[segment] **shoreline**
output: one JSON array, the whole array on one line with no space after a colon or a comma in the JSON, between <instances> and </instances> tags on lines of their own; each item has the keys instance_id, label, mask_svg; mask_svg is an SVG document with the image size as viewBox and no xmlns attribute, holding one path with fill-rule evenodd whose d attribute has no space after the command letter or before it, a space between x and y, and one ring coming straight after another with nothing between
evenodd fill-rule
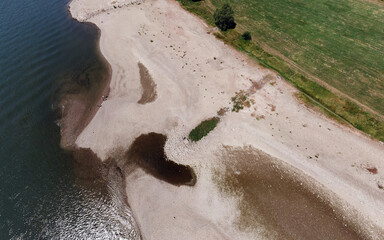
<instances>
[{"instance_id":1,"label":"shoreline","mask_svg":"<svg viewBox=\"0 0 384 240\"><path fill-rule=\"evenodd\" d=\"M140 239L142 238L140 230L135 220L132 215L132 213L125 190L126 183L125 178L125 172L120 169L124 169L124 165L120 162L113 158L110 158L104 161L97 157L95 153L90 149L79 148L72 151L72 158L74 162L74 170L77 180L81 182L80 185L95 191L95 188L101 194L106 194L109 199L113 200L115 205L120 208L122 216L131 226L129 235L130 239ZM129 215L124 215L128 211Z\"/></svg>"},{"instance_id":2,"label":"shoreline","mask_svg":"<svg viewBox=\"0 0 384 240\"><path fill-rule=\"evenodd\" d=\"M132 118L132 122L128 122L128 124L132 124L136 123L136 128L144 128L142 129L127 130L127 127L124 126L124 121L118 119L117 124L113 124L109 126L111 126L119 128L120 134L115 134L116 132L107 133L106 131L102 131L96 134L96 139L91 139L92 135L90 131L94 132L94 131L99 129L104 124L106 124L105 120L108 119L106 116L109 110L96 111L94 116L90 118L90 124L86 124L83 131L78 135L80 136L75 139L77 145L81 147L87 147L96 153L98 157L102 159L106 159L112 156L112 157L117 156L116 152L128 149L128 148L135 138L139 132L144 131L154 131L162 133L167 133L170 139L166 143L165 149L167 156L174 160L177 160L176 163L185 164L192 164L193 168L197 170L198 180L196 189L191 189L187 187L182 186L177 188L172 186L169 186L162 182L157 180L141 171L140 169L136 169L131 172L126 178L125 184L127 184L126 189L127 196L130 201L132 201L132 211L134 212L135 218L138 222L139 228L144 230L143 235L144 239L151 239L155 236L166 236L170 238L176 238L182 236L179 234L184 234L186 233L180 232L176 229L170 229L168 232L163 230L165 226L171 227L175 226L171 221L167 222L157 222L159 224L155 230L150 230L150 226L159 219L170 216L172 214L185 214L178 217L177 218L190 215L188 220L183 221L179 221L177 226L189 226L188 233L191 234L202 234L200 235L189 235L189 237L194 236L202 236L214 238L230 238L237 235L237 238L243 238L241 237L252 238L249 233L239 232L233 224L235 220L234 217L238 216L236 207L236 203L239 199L227 199L220 197L220 192L215 185L209 182L212 175L212 164L215 163L220 165L220 163L216 161L212 161L211 163L205 163L200 161L198 157L204 157L211 160L212 156L214 156L213 152L217 151L218 147L224 144L232 146L236 146L240 145L247 143L241 138L250 133L246 132L244 136L244 134L244 129L238 129L239 132L243 131L243 133L239 134L235 139L227 138L233 133L233 127L227 122L245 122L245 124L249 124L253 126L254 123L249 123L249 120L245 119L245 113L251 115L249 110L245 110L241 115L234 115L234 113L228 113L228 116L225 116L225 121L218 126L218 129L215 130L206 137L196 144L192 144L181 141L182 137L186 135L187 131L193 128L193 126L203 119L207 117L212 117L212 114L214 114L217 107L217 100L215 100L216 104L208 110L204 110L202 116L191 117L189 113L184 112L181 114L184 114L181 120L179 119L169 121L169 119L162 120L158 123L151 121L150 120L149 125L140 126L140 121L146 122L147 118L140 114L146 114L140 112L139 108L131 102L136 101L135 103L136 105L139 98L139 94L133 94L133 96L128 96L131 92L131 94L137 91L141 87L139 86L140 80L135 83L131 82L140 79L132 72L131 74L136 76L131 77L127 79L127 75L123 75L120 80L121 81L123 80L128 82L128 84L133 83L134 87L130 89L128 88L118 89L121 88L123 85L116 84L116 78L117 77L113 78L113 74L119 74L119 71L127 71L127 70L131 71L136 68L118 67L117 71L112 72L113 69L119 61L115 59L111 64L107 57L104 57L107 62L110 63L109 65L111 68L111 74L109 81L112 85L111 100L115 100L114 101L113 105L120 104L124 105L129 108L129 112L134 113L135 109L139 116L136 120ZM290 153L291 151L286 147L284 151L277 151L277 148L281 147L280 143L275 146L270 146L272 145L266 142L271 139L264 134L266 133L259 133L258 135L263 138L263 142L257 142L257 140L253 139L246 138L251 144L253 146L261 149L269 154L274 155L272 156L279 158L283 162L289 164L293 167L303 172L303 174L309 176L318 181L320 185L325 185L323 186L329 187L330 182L327 178L327 174L321 177L319 173L315 173L310 167L313 167L313 163L304 164L299 161L294 159L294 158L298 156L298 153ZM151 55L146 56L144 55L140 56L141 52L137 52L137 50L134 50L135 46L131 46L130 50L133 54L139 60L145 60L149 64L145 64L149 70L149 72L155 74L151 74L154 78L155 84L160 88L158 94L160 99L155 99L155 105L159 101L163 101L162 95L164 94L165 90L160 86L163 84L172 87L168 82L163 80L159 81L159 77L161 72L168 71L157 67L161 65L161 63L156 61L154 57L155 54L147 53ZM152 194L159 194L161 197L158 199L168 199L166 198L172 199L172 197L176 197L177 195L184 194L185 198L181 197L177 197L181 203L176 207L178 211L169 213L169 212L162 210L163 211L158 210L162 207L167 206L165 202L157 203L147 199L147 205L141 203L143 199L138 194L140 193L147 197L145 198L150 198L155 196ZM194 199L198 202L203 203L200 201L208 199L197 199L195 198L199 196L204 196L207 198L207 194L206 190L202 189L203 188L208 187L212 192L214 196L209 200L218 204L213 208L217 210L213 216L206 216L205 210L209 210L203 206L197 206L194 204L190 205L191 199ZM220 84L217 80L212 86L206 85L211 87L220 86L220 88L226 91L230 90L230 93L225 93L225 96L219 97L218 102L223 101L227 101L234 91L237 89L241 89L249 85L249 79L241 80L239 85L225 86L224 87L219 85ZM322 125L325 123L330 126L337 128L341 135L341 136L357 135L357 133L353 133L353 131L346 129L340 129L340 127L335 124L328 119L323 119L325 118L320 116L316 113L310 113L314 116L312 116L306 120L311 120L315 119L320 121ZM236 58L244 59L239 61L243 64L242 67L246 68L250 68L249 65L253 68L257 68L257 64L251 63L246 63L245 61L246 57L239 53L237 53L233 50L224 50L228 52L232 55L228 58ZM276 78L275 82L277 82L277 88L281 91L287 92L284 96L294 92L294 90L286 86L286 83L278 81ZM88 21L95 21L103 25L105 20L101 20L101 15L107 18L107 14L100 10L101 14L92 16L91 19L85 19ZM103 35L99 38L99 43L100 55L104 56L103 54L111 54L112 52L110 50L104 49L106 52L103 52L102 46L104 46L106 39L102 39ZM136 43L140 49L145 51L149 51L143 48L152 48L146 43L140 44L134 41L140 41L137 39L131 39L131 43ZM104 146L97 142L97 140L100 140L100 136L105 136L108 141L112 141L112 144ZM196 229L200 228L203 221L214 230L203 229L203 232L199 231L196 233ZM220 72L223 68L220 65L211 60L206 60L211 62L208 63L215 68L215 70L219 69ZM156 7L160 8L164 6L168 7L167 3L171 5L168 6L174 6L175 3L168 1L163 1ZM115 117L119 112L116 108L111 105L113 104L107 104L106 108L114 110L111 112ZM269 93L275 94L273 88L275 86L268 86L268 84L262 91L264 95L264 89L266 93L269 91ZM189 211L185 211L185 208L190 208L188 207L194 206L196 212L200 212L201 216L196 216L195 213ZM184 11L181 6L177 4L179 9L174 10L173 14L177 13L184 17L186 13L177 12L181 10ZM137 15L138 21L143 20L147 24L152 24L154 23L149 23L147 19L142 15ZM343 197L339 194L344 190L340 189L336 189L340 192L335 193L335 189L327 189L332 192L337 196L342 198ZM146 216L151 210L154 206L158 206L157 213L150 213L153 215ZM189 110L198 115L201 111L197 108L189 107ZM111 10L116 12L114 17L116 17L118 11L128 11L128 7L124 7L121 9ZM356 142L362 141L369 142L366 144L370 145L370 140L364 139L363 140L364 136L359 136L360 140L356 140ZM262 75L270 74L270 70L260 69L256 69L259 71L263 71ZM168 46L170 48L174 47L174 51L181 51L180 56L176 54L177 57L182 58L182 50L175 50L177 48L172 45ZM200 25L205 24L200 20L196 19L197 17L193 16L194 17L189 16L190 20L192 17L196 18L192 21L199 22ZM155 43L159 41L159 42L163 41L158 37L152 36L151 41L153 38ZM144 111L153 111L153 108L149 107L152 103L147 103L148 107L144 107L142 108L148 108ZM289 95L289 100L287 101L291 104L295 104L298 105L297 100L292 101ZM382 147L378 146L374 146L374 148L377 148L376 152L381 152L383 151ZM212 43L217 44L217 39L213 40L209 39L210 40L206 39L206 41ZM165 109L166 113L168 111L172 117L176 113L166 109ZM335 173L340 172L340 165L336 165L336 169ZM147 7L152 7L152 0L150 4L145 2L139 4L147 4ZM269 110L268 113L272 116L276 112L272 110ZM307 110L301 106L298 109L305 112L309 110ZM222 55L223 62L230 61ZM128 64L138 64L133 61L128 61ZM195 100L197 98L192 95L187 96ZM201 149L204 145L205 144L209 147L206 149ZM204 103L207 101L201 100L196 100L200 103ZM330 170L328 165L322 170ZM228 219L224 219L227 217L232 214L235 215ZM247 75L252 76L250 69L248 73L247 71ZM332 170L331 174L333 179L337 179L332 174L334 174ZM268 124L262 124L264 128L267 128ZM75 11L83 11L85 10L80 8ZM163 52L160 52L158 56L162 57ZM98 1L104 4L108 3L105 1ZM153 189L153 186L157 186L158 188L157 190ZM223 230L228 227L234 228L227 230ZM125 6L131 6L131 3L127 3ZM170 30L173 31L178 32L180 28L174 30ZM121 32L115 30L115 35ZM228 46L220 45L221 47L228 48ZM140 11L137 8L136 13L139 14ZM143 29L143 34L145 31L149 32L149 30ZM351 194L344 194L344 201L346 196ZM203 85L207 83L200 82L199 84ZM124 17L129 19L128 15L124 15ZM108 20L110 21L110 25L109 25L112 29L111 24L112 20ZM82 2L74 0L70 5L74 2ZM198 182L202 178L203 183ZM181 30L181 34L182 33L187 30ZM182 66L182 68L186 67L188 64ZM162 104L161 106L166 107L167 105ZM256 76L260 76L260 73L257 73ZM315 167L318 169L321 164ZM110 14L112 15L108 14L112 18L113 13ZM371 181L368 177L368 179L364 181ZM204 219L209 219L207 223ZM214 49L219 52L222 50ZM250 130L248 126L247 125L246 129ZM122 134L129 135L124 137ZM190 104L194 105L196 104L191 102ZM347 179L351 176L345 176ZM175 89L176 91L180 91L179 89ZM185 102L184 98L180 98ZM261 100L261 102L265 102L265 100ZM278 106L282 106L280 102ZM125 117L129 117L129 115L125 115ZM108 128L108 124L104 127ZM365 199L363 201L371 201ZM100 26L96 23L95 24L96 26ZM218 48L214 45L213 46L214 48ZM188 87L188 85L184 85L186 86L181 87ZM128 105L123 102L128 102ZM224 133L228 136L223 136ZM101 27L100 32L103 31ZM268 103L264 105L269 106ZM272 139L273 143L276 141ZM184 151L188 153L185 155ZM228 208L227 211L223 209ZM358 176L361 177L362 173ZM70 10L74 10L71 7ZM207 29L206 25L204 29ZM237 79L240 76L236 76ZM304 116L303 119L307 119ZM166 122L160 122L164 120ZM215 139L216 136L219 139ZM172 149L173 146L176 149ZM319 179L323 179L320 182ZM148 187L150 189L144 189ZM151 219L152 216L155 219ZM374 227L370 229L376 229ZM378 231L376 234L380 234ZM159 233L161 235L155 235ZM203 235L207 233L209 235ZM375 237L371 238L375 240ZM212 98L214 97L211 93ZM307 112L303 115L308 114ZM380 169L381 164L378 168ZM202 94L200 97L204 96ZM176 103L176 108L178 106ZM312 158L317 158L316 156ZM183 29L183 26L180 27ZM164 47L167 48L167 45ZM81 0L85 2L85 0ZM110 59L111 55L109 55ZM255 98L257 99L257 95ZM114 120L113 118L110 120ZM153 124L154 126L150 125ZM326 184L324 183L329 182ZM207 91L207 89L204 90ZM159 112L156 113L159 114ZM322 146L325 147L325 145ZM99 7L101 6L96 6ZM138 8L140 7L135 7ZM159 17L161 16L156 16ZM175 41L177 40L172 40ZM184 55L185 57L185 52ZM143 61L138 61L141 62ZM189 76L191 75L186 75ZM205 94L204 97L205 99ZM256 113L256 108L255 111ZM271 125L272 127L272 122ZM272 136L273 138L273 133ZM326 163L321 163L324 164Z\"/></svg>"},{"instance_id":3,"label":"shoreline","mask_svg":"<svg viewBox=\"0 0 384 240\"><path fill-rule=\"evenodd\" d=\"M106 68L105 76L98 80L100 82L91 83L91 89L83 89L85 88L89 88L78 83L69 83L76 86L70 86L70 91L80 91L74 94L70 94L64 93L59 99L57 109L59 111L60 118L59 122L60 126L61 140L60 144L62 148L70 151L76 149L75 144L76 139L91 121L104 101L104 96L108 97L110 90L110 84L112 76L112 69L109 63L101 52L100 45L101 30L99 29L97 25L89 22L82 22L82 24L87 24L96 29L98 34L97 37L97 43L96 47L97 57L102 65ZM69 13L71 13L69 9L70 2L67 9ZM74 18L75 21L80 22ZM97 86L101 84L101 87Z\"/></svg>"},{"instance_id":4,"label":"shoreline","mask_svg":"<svg viewBox=\"0 0 384 240\"><path fill-rule=\"evenodd\" d=\"M82 22L72 17L69 6L71 2L67 4L67 10L73 20L79 23L88 25L97 30L96 51L96 56L104 68L101 72L105 71L101 79L90 78L91 86L84 86L80 83L74 82L76 77L72 77L69 87L63 86L57 91L62 92L58 100L56 111L59 116L60 135L61 135L60 147L71 155L71 160L74 164L74 173L79 184L83 187L92 189L100 194L108 196L109 201L114 201L114 203L120 210L123 220L129 223L132 228L126 237L133 239L142 239L141 234L136 222L132 214L125 190L125 173L121 171L122 167L119 162L112 158L102 161L91 149L78 147L75 143L76 139L92 120L104 102L108 97L110 90L110 84L112 76L112 70L111 66L102 53L100 47L101 30L96 24L89 22ZM76 92L74 93L67 93L65 92ZM88 69L83 70L88 72Z\"/></svg>"}]
</instances>

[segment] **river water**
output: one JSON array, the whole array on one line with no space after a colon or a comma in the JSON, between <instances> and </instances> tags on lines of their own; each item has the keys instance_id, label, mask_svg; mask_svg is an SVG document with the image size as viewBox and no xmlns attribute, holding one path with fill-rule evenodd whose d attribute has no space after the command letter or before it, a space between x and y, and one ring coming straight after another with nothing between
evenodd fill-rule
<instances>
[{"instance_id":1,"label":"river water","mask_svg":"<svg viewBox=\"0 0 384 240\"><path fill-rule=\"evenodd\" d=\"M109 193L117 186L104 181L87 180L76 174L76 166L69 153L64 152L60 147L60 130L55 122L57 117L51 107L57 97L58 89L64 84L74 80L75 73L101 65L97 52L97 29L91 25L79 23L73 20L67 10L68 0L0 0L0 194L0 239L128 239L135 235L131 222L130 210L119 197Z\"/></svg>"}]
</instances>

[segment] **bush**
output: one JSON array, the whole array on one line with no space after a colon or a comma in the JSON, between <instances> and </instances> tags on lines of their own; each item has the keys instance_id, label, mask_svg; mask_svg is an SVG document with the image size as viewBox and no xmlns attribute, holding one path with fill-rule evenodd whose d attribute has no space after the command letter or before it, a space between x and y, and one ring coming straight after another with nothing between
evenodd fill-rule
<instances>
[{"instance_id":1,"label":"bush","mask_svg":"<svg viewBox=\"0 0 384 240\"><path fill-rule=\"evenodd\" d=\"M198 141L205 136L211 131L215 128L219 121L219 118L215 117L210 119L209 119L202 122L195 128L191 131L188 138L195 142Z\"/></svg>"},{"instance_id":2,"label":"bush","mask_svg":"<svg viewBox=\"0 0 384 240\"><path fill-rule=\"evenodd\" d=\"M247 31L242 34L242 38L247 41L251 40L252 39L251 34L251 33Z\"/></svg>"},{"instance_id":3,"label":"bush","mask_svg":"<svg viewBox=\"0 0 384 240\"><path fill-rule=\"evenodd\" d=\"M234 15L234 12L230 5L227 3L220 8L215 11L213 16L215 21L215 25L220 29L223 31L225 31L229 29L234 29L236 26L233 15Z\"/></svg>"}]
</instances>

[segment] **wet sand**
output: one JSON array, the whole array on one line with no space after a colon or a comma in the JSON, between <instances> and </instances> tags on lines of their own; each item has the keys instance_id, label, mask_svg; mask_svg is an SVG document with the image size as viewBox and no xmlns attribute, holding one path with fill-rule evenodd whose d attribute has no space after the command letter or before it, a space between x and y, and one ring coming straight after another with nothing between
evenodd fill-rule
<instances>
[{"instance_id":1,"label":"wet sand","mask_svg":"<svg viewBox=\"0 0 384 240\"><path fill-rule=\"evenodd\" d=\"M299 174L294 175L294 171L289 171L280 161L261 151L251 147L237 148L225 147L220 158L225 164L225 171L218 171L216 180L222 191L228 194L240 197L239 208L242 213L237 223L240 229L246 230L261 229L266 239L289 239L296 240L317 239L321 240L332 239L346 240L361 239L368 239L358 228L358 223L343 218L339 210L332 208L328 200L322 198L319 192L315 192L305 179L301 179Z\"/></svg>"},{"instance_id":2,"label":"wet sand","mask_svg":"<svg viewBox=\"0 0 384 240\"><path fill-rule=\"evenodd\" d=\"M101 53L99 44L97 44L97 58L94 65L88 68L81 69L74 73L70 77L58 90L59 100L56 107L56 111L58 115L61 132L61 147L69 150L75 148L75 142L77 138L83 130L90 122L104 102L109 94L111 77L111 67L104 57ZM90 23L86 23L97 29L99 40L101 34L100 29L95 25Z\"/></svg>"},{"instance_id":3,"label":"wet sand","mask_svg":"<svg viewBox=\"0 0 384 240\"><path fill-rule=\"evenodd\" d=\"M148 70L142 63L138 63L139 70L140 74L140 80L142 87L142 95L139 101L137 102L140 104L144 104L149 103L155 101L157 94L156 89L156 85L151 76Z\"/></svg>"}]
</instances>

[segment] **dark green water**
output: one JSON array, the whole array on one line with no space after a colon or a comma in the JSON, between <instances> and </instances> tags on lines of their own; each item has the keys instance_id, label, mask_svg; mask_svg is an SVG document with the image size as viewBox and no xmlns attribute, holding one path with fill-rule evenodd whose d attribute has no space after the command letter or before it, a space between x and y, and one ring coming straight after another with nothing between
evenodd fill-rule
<instances>
[{"instance_id":1,"label":"dark green water","mask_svg":"<svg viewBox=\"0 0 384 240\"><path fill-rule=\"evenodd\" d=\"M0 7L0 210L0 239L112 239L120 237L127 238L131 234L130 223L131 219L129 209L124 207L119 199L86 186L74 172L74 165L70 155L59 148L60 135L59 129L55 122L56 118L51 106L56 98L55 93L61 84L65 83L74 72L93 67L100 63L97 56L97 30L90 25L78 23L71 18L67 10L68 0L0 0Z\"/></svg>"}]
</instances>

